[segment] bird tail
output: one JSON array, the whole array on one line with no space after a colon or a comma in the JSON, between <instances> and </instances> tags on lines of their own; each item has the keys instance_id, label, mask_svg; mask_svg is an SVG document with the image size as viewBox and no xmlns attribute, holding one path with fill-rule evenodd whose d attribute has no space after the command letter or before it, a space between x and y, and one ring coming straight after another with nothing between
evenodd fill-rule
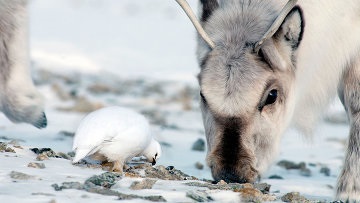
<instances>
[{"instance_id":1,"label":"bird tail","mask_svg":"<svg viewBox=\"0 0 360 203\"><path fill-rule=\"evenodd\" d=\"M84 158L89 154L89 150L87 150L77 149L76 152L75 157L74 157L72 162L75 163L79 162L80 160Z\"/></svg>"}]
</instances>

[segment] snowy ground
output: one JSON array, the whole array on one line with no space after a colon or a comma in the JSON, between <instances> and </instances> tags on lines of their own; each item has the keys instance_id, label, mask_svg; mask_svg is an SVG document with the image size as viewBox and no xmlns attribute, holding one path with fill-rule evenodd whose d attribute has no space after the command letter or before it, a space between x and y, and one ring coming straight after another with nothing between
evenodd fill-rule
<instances>
[{"instance_id":1,"label":"snowy ground","mask_svg":"<svg viewBox=\"0 0 360 203\"><path fill-rule=\"evenodd\" d=\"M58 152L71 152L72 137L64 136L61 131L74 132L82 117L89 111L102 106L115 105L127 106L145 114L151 120L155 136L163 145L163 156L157 164L167 166L171 165L190 175L200 178L212 179L209 168L197 169L194 163L199 162L205 165L205 153L191 150L192 144L199 138L205 139L198 103L198 91L195 76L198 71L195 55L195 41L194 30L174 1L148 0L106 0L102 1L90 0L66 0L58 1L34 0L30 5L31 45L34 79L47 101L46 111L49 125L45 130L38 130L26 124L15 125L8 121L4 115L0 114L0 142L8 142L14 139L25 149L15 149L17 154L6 152L0 154L0 202L49 202L53 199L57 202L85 202L89 201L106 202L117 198L75 190L54 191L51 185L55 183L59 184L66 181L83 181L92 175L102 173L101 169L85 169L71 165L69 160L52 158L45 161L46 169L36 169L27 167L28 163L35 162L36 155L27 149L31 147L49 147ZM316 132L312 142L302 137L294 131L288 131L284 137L281 152L276 162L264 176L262 181L272 185L270 192L279 197L287 192L296 191L312 200L328 201L332 200L335 183L341 167L345 149L345 142L348 132L348 126L342 123L322 122ZM184 195L192 188L177 182L160 182L155 184L154 189L141 191L140 194L162 195L170 202L192 201ZM281 160L289 160L296 163L305 162L311 174L303 174L298 170L287 170L275 164ZM216 201L239 201L238 193L218 191L211 195ZM23 181L10 178L11 171L17 171L36 176L35 179ZM116 186L116 190L132 193L128 188L129 180L124 178ZM336 102L330 112L331 116L342 112L340 105ZM329 167L330 177L319 172L322 167ZM279 175L284 179L268 179L272 175ZM195 0L190 5L196 6Z\"/></svg>"}]
</instances>

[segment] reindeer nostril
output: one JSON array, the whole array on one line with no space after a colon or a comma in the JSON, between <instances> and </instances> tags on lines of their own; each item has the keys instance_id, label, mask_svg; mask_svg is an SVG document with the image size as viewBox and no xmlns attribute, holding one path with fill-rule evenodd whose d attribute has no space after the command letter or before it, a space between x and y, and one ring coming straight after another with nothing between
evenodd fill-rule
<instances>
[{"instance_id":1,"label":"reindeer nostril","mask_svg":"<svg viewBox=\"0 0 360 203\"><path fill-rule=\"evenodd\" d=\"M228 170L223 170L219 173L214 175L215 182L216 181L218 181L223 180L228 183L252 183L257 181L259 177L257 173L258 172L251 171L250 173L250 171L243 173L239 174L235 172L237 171L226 169Z\"/></svg>"}]
</instances>

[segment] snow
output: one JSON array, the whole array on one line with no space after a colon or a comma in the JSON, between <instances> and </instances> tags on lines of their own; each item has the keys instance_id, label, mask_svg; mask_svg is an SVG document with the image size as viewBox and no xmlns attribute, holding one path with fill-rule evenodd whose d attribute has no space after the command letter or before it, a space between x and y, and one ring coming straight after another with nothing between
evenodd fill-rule
<instances>
[{"instance_id":1,"label":"snow","mask_svg":"<svg viewBox=\"0 0 360 203\"><path fill-rule=\"evenodd\" d=\"M89 100L100 102L106 105L120 105L133 108L138 111L147 110L155 110L160 112L166 120L168 128L157 124L151 126L157 140L169 145L163 145L163 154L158 164L166 166L172 165L188 174L201 178L211 179L211 173L208 167L201 170L195 168L195 163L200 162L205 165L206 152L191 151L191 146L199 138L205 139L197 98L191 98L191 111L183 110L181 101L174 99L185 87L190 87L197 91L197 82L195 77L198 72L198 67L195 56L195 32L191 24L174 1L154 0L120 0L65 0L59 1L33 0L30 5L30 25L31 55L34 73L41 69L71 77L79 77L80 83L73 85L65 84L56 80L51 82L64 86L65 90L77 89L79 95L86 96ZM27 146L23 150L17 149L17 153L0 153L0 202L48 202L53 199L57 202L102 202L117 201L115 197L105 196L74 190L54 191L51 184L67 181L83 181L90 176L102 173L100 169L86 169L73 166L69 160L51 158L45 162L46 169L36 169L27 167L28 162L34 162L36 156L26 148L33 147L51 147L54 151L71 152L72 138L61 135L60 131L74 132L85 113L60 111L57 107L72 106L74 101L61 101L53 90L51 83L44 83L37 86L47 100L46 109L49 126L44 130L38 130L26 124L13 124L1 113L0 118L0 136L18 140L22 146ZM297 191L311 199L331 201L333 197L337 177L340 171L345 150L344 141L347 137L348 125L321 122L312 141L299 135L296 131L290 130L284 135L280 155L274 164L263 177L262 181L272 185L271 192L280 192L274 194L283 194L293 191ZM105 83L117 85L111 81L111 77L127 80L143 80L151 84L158 84L166 92L162 94L150 93L146 96L147 90L134 88L123 94L91 95L85 88L93 82L92 77L99 77ZM161 194L170 202L191 200L184 196L192 188L179 182L158 181L152 190L142 190L140 194ZM276 165L279 160L290 160L296 162L314 163L316 166L308 166L312 173L310 177L301 176L298 170L286 170ZM218 191L211 195L216 201L235 202L239 200L238 194L227 191ZM14 182L9 176L10 171L17 171L37 176L41 179ZM130 180L125 178L115 185L115 189L129 192ZM337 101L330 109L330 113L344 112ZM326 176L319 172L322 165L331 168L331 176ZM274 174L282 176L282 180L267 178ZM196 0L191 0L189 4L196 9ZM40 192L52 195L31 195Z\"/></svg>"}]
</instances>

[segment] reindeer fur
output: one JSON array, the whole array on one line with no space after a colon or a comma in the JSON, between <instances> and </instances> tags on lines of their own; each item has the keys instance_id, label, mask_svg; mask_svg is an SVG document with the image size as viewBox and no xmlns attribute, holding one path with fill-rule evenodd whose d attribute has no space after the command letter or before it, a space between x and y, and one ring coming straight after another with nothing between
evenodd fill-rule
<instances>
[{"instance_id":1,"label":"reindeer fur","mask_svg":"<svg viewBox=\"0 0 360 203\"><path fill-rule=\"evenodd\" d=\"M35 88L31 78L29 70L30 62L28 52L27 13L27 0L0 0L0 81L1 85L0 90L0 110L12 121L16 123L20 123L22 122L29 123L38 128L46 127L47 123L46 117L43 111L43 99L39 92Z\"/></svg>"},{"instance_id":2,"label":"reindeer fur","mask_svg":"<svg viewBox=\"0 0 360 203\"><path fill-rule=\"evenodd\" d=\"M205 30L214 43L216 48L212 49L199 37L197 55L201 70L198 78L201 90L201 107L208 145L207 161L216 180L224 179L233 182L254 182L269 166L277 155L282 134L290 126L296 127L306 134L311 134L314 127L331 100L336 96L337 90L347 112L350 122L350 138L343 170L339 178L337 188L337 197L343 200L360 201L360 61L360 0L341 1L335 0L299 0L298 6L293 9L273 37L265 42L258 55L251 50L253 46L268 29L287 1L281 0L219 0L202 0L199 5L201 22ZM270 89L277 90L279 96L273 105L260 106Z\"/></svg>"}]
</instances>

